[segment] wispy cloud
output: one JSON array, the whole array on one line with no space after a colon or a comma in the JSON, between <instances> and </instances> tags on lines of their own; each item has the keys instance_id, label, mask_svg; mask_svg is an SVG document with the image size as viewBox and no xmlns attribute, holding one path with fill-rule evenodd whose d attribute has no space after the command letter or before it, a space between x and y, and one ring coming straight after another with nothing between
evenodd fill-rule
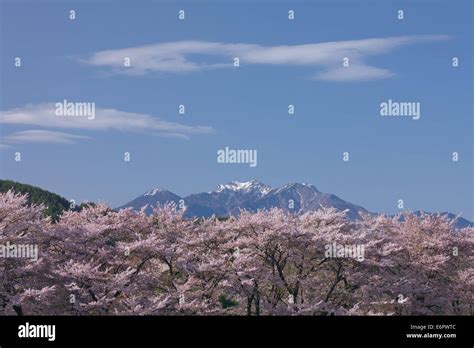
<instances>
[{"instance_id":1,"label":"wispy cloud","mask_svg":"<svg viewBox=\"0 0 474 348\"><path fill-rule=\"evenodd\" d=\"M90 139L90 137L86 136L72 134L68 133L45 130L28 130L16 132L4 137L4 141L8 143L59 143L70 144L74 143L79 140L83 140Z\"/></svg>"},{"instance_id":2,"label":"wispy cloud","mask_svg":"<svg viewBox=\"0 0 474 348\"><path fill-rule=\"evenodd\" d=\"M4 111L0 111L0 124L8 124L23 125L47 128L74 129L81 130L134 132L145 133L178 138L189 139L189 135L194 134L207 134L215 132L212 127L204 126L194 126L173 122L166 121L156 117L146 114L129 112L112 109L95 108L95 119L88 119L87 117L67 116L57 116L56 113L55 103L43 103L41 104L29 105ZM28 138L33 142L46 142L48 138L53 142L70 142L78 139L83 136L66 136L66 133L32 130L12 134L6 137L10 142L19 141L25 142Z\"/></svg>"},{"instance_id":3,"label":"wispy cloud","mask_svg":"<svg viewBox=\"0 0 474 348\"><path fill-rule=\"evenodd\" d=\"M155 133L154 135L161 137L168 138L180 139L185 140L190 140L190 137L187 135L179 133Z\"/></svg>"},{"instance_id":4,"label":"wispy cloud","mask_svg":"<svg viewBox=\"0 0 474 348\"><path fill-rule=\"evenodd\" d=\"M295 45L266 46L243 43L228 43L197 41L183 41L163 43L120 49L99 51L79 60L85 64L107 68L112 73L121 74L142 75L150 73L185 73L220 68L229 68L233 66L233 58L238 56L241 64L286 65L308 66L318 69L312 76L316 79L332 81L357 81L381 79L392 77L394 73L388 70L369 65L366 61L368 57L385 54L405 45L450 39L445 35L421 35L380 38ZM350 66L342 69L342 59L347 56L350 60ZM123 66L126 58L130 59L130 67ZM217 56L222 61L215 62Z\"/></svg>"}]
</instances>

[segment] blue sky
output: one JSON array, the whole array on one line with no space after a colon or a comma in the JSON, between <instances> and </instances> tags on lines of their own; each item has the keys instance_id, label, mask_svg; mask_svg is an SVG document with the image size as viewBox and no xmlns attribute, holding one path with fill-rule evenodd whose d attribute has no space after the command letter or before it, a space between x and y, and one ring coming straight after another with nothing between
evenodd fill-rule
<instances>
[{"instance_id":1,"label":"blue sky","mask_svg":"<svg viewBox=\"0 0 474 348\"><path fill-rule=\"evenodd\" d=\"M275 187L291 182L312 182L320 191L332 193L372 211L397 212L397 199L404 199L406 209L460 213L473 221L473 206L472 1L312 1L230 1L226 2L208 1L178 2L162 1L1 1L1 18L1 177L36 185L75 200L102 200L118 207L153 187L162 187L181 195L212 190L218 183L256 179ZM64 101L96 102L96 118L88 122L82 119L54 121L49 114L52 103ZM258 164L254 169L245 164L218 164L215 152L225 147L258 150ZM421 118L381 117L379 104L388 100L421 103ZM132 56L132 67L125 68L120 65L124 56ZM350 69L341 70L343 56L350 56ZM241 67L232 67L233 56L241 56ZM186 10L186 20L178 20L178 10ZM460 66L453 69L451 59L459 56ZM14 67L15 56L23 59L21 68ZM295 104L295 115L288 115L288 104ZM123 161L123 152L131 152L131 162ZM397 20L398 9L404 9L404 21ZM186 106L186 115L177 113L180 103ZM350 162L341 161L345 150L350 153ZM295 20L288 20L288 9L295 10ZM23 161L14 162L14 153L20 151ZM76 10L76 20L68 19L70 9ZM459 162L452 162L452 152L459 152Z\"/></svg>"}]
</instances>

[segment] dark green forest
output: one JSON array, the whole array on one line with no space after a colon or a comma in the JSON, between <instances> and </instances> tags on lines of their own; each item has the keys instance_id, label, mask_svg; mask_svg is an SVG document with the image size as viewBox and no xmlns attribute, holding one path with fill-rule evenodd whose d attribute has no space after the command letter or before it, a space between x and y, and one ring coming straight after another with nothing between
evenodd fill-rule
<instances>
[{"instance_id":1,"label":"dark green forest","mask_svg":"<svg viewBox=\"0 0 474 348\"><path fill-rule=\"evenodd\" d=\"M33 204L37 205L42 204L46 207L44 212L46 216L51 216L54 221L57 221L62 212L66 210L70 210L70 202L61 196L34 186L29 185L9 180L0 180L0 192L6 192L12 189L15 193L28 194L28 204Z\"/></svg>"}]
</instances>

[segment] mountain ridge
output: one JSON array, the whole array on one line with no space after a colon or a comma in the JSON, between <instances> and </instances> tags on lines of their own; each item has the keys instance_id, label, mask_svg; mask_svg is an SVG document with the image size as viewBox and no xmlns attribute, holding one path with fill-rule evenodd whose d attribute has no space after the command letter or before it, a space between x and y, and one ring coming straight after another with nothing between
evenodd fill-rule
<instances>
[{"instance_id":1,"label":"mountain ridge","mask_svg":"<svg viewBox=\"0 0 474 348\"><path fill-rule=\"evenodd\" d=\"M297 213L302 213L316 210L323 206L328 207L333 207L339 210L347 210L348 219L355 220L361 219L361 214L373 214L361 206L348 202L333 194L320 192L313 184L291 182L277 188L272 187L256 180L245 182L232 181L225 184L218 184L214 190L207 192L196 193L181 197L161 188L155 188L148 191L156 190L156 194L147 196L143 195L117 208L121 209L131 207L136 210L142 208L136 204L149 204L145 211L150 214L153 205L169 202L184 204L185 208L184 216L189 218L194 217L209 217L213 215L220 217L224 217L232 215L238 215L242 209L254 211L276 207ZM466 219L459 217L456 223L458 227L474 227L474 223ZM444 211L441 215L446 215L454 219L457 215ZM168 200L163 197L174 197ZM419 210L414 214L420 214Z\"/></svg>"}]
</instances>

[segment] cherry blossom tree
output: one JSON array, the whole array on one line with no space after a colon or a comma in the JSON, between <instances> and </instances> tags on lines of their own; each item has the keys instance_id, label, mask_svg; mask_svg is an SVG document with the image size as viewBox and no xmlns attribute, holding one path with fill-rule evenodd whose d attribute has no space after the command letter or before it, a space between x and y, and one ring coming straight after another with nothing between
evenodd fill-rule
<instances>
[{"instance_id":1,"label":"cherry blossom tree","mask_svg":"<svg viewBox=\"0 0 474 348\"><path fill-rule=\"evenodd\" d=\"M48 302L53 294L56 287L51 278L51 260L47 252L49 244L50 220L42 214L43 206L27 205L27 195L14 194L11 190L5 193L0 194L0 277L1 281L0 290L0 307L5 314L15 314L19 315L32 314L41 314L41 308L44 308L43 304Z\"/></svg>"},{"instance_id":2,"label":"cherry blossom tree","mask_svg":"<svg viewBox=\"0 0 474 348\"><path fill-rule=\"evenodd\" d=\"M27 205L27 197L10 192L0 193L0 313L11 315L61 314L66 315L204 315L208 314L253 315L473 315L474 285L474 228L457 229L453 220L441 215L404 213L393 217L369 214L356 221L349 220L344 211L324 207L314 212L299 214L277 209L254 212L244 211L227 219L187 219L174 203L156 207L151 215L130 209L114 211L103 204L88 205L79 211L64 212L55 222L43 215L44 206ZM11 246L35 246L37 251L36 257L17 257L10 252Z\"/></svg>"}]
</instances>

